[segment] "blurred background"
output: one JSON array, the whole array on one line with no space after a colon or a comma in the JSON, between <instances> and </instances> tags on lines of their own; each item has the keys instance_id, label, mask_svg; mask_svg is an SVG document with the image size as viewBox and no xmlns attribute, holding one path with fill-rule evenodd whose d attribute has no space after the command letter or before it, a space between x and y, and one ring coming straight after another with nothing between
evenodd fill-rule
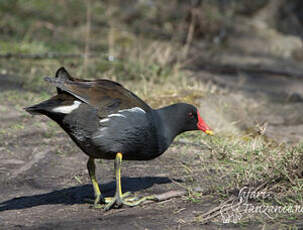
<instances>
[{"instance_id":1,"label":"blurred background","mask_svg":"<svg viewBox=\"0 0 303 230\"><path fill-rule=\"evenodd\" d=\"M29 0L0 0L0 163L0 181L7 181L17 187L27 186L25 182L10 182L20 174L37 182L39 189L54 188L80 183L78 179L87 183L85 161L77 168L67 166L73 162L80 165L78 158L86 158L83 154L71 154L79 151L58 126L45 117L30 117L22 108L47 99L55 93L55 89L44 82L44 76L53 76L59 67L64 66L72 76L87 79L105 78L118 81L131 90L155 108L180 101L195 104L206 121L217 133L212 139L196 133L188 133L178 137L170 151L187 162L192 171L182 172L184 162L180 163L178 159L163 156L163 162L156 162L165 169L165 162L173 160L181 175L185 175L185 181L192 191L200 185L207 190L190 193L191 198L200 199L198 194L227 195L245 185L255 186L264 183L280 202L302 204L303 153L303 65L303 2L299 0L190 0L186 1L178 0L163 1L157 0L61 0L51 1ZM32 178L37 169L58 178L59 169L45 168L45 158L67 171L60 176L73 179L66 182L52 181L52 186L48 187L50 178ZM190 153L201 153L200 164L190 158ZM2 190L6 200L17 194ZM38 155L46 149L56 154ZM70 162L57 164L61 158L68 158ZM38 168L31 169L38 163ZM202 151L197 146L204 147Z\"/></svg>"}]
</instances>

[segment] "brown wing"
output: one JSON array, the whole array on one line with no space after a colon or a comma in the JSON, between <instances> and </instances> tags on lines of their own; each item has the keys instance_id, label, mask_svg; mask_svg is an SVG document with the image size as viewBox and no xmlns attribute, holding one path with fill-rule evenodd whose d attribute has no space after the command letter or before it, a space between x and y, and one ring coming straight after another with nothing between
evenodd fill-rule
<instances>
[{"instance_id":1,"label":"brown wing","mask_svg":"<svg viewBox=\"0 0 303 230\"><path fill-rule=\"evenodd\" d=\"M135 107L141 108L147 112L151 109L144 101L118 83L108 80L101 79L97 80L84 80L73 78L70 76L64 68L60 68L56 74L56 78L46 78L47 81L51 83L56 85L58 93L66 92L72 95L82 101L93 106L98 109L99 116L104 117L119 110L125 109L129 109Z\"/></svg>"}]
</instances>

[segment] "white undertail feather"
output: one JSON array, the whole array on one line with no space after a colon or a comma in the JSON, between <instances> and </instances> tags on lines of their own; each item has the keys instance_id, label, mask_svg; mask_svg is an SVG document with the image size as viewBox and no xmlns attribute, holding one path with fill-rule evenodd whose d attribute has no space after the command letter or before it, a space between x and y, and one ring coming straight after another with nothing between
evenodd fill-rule
<instances>
[{"instance_id":1,"label":"white undertail feather","mask_svg":"<svg viewBox=\"0 0 303 230\"><path fill-rule=\"evenodd\" d=\"M81 103L80 101L74 101L72 105L66 105L53 108L52 111L58 113L68 114L70 113L79 107Z\"/></svg>"}]
</instances>

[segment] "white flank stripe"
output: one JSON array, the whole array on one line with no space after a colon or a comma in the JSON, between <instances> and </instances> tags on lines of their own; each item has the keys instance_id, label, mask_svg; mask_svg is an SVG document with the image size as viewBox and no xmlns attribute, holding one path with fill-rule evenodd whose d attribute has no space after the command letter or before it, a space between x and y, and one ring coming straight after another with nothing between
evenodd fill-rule
<instances>
[{"instance_id":1,"label":"white flank stripe","mask_svg":"<svg viewBox=\"0 0 303 230\"><path fill-rule=\"evenodd\" d=\"M117 112L137 112L146 113L144 110L138 107L133 107L135 108L127 109L120 110Z\"/></svg>"},{"instance_id":2,"label":"white flank stripe","mask_svg":"<svg viewBox=\"0 0 303 230\"><path fill-rule=\"evenodd\" d=\"M99 121L101 123L107 122L111 119L107 118L105 118Z\"/></svg>"},{"instance_id":3,"label":"white flank stripe","mask_svg":"<svg viewBox=\"0 0 303 230\"><path fill-rule=\"evenodd\" d=\"M121 117L125 118L127 117L121 114L111 114L109 115L108 116L108 117L112 117L116 116L117 117Z\"/></svg>"},{"instance_id":4,"label":"white flank stripe","mask_svg":"<svg viewBox=\"0 0 303 230\"><path fill-rule=\"evenodd\" d=\"M128 117L124 114L122 114L120 113L127 112L132 112L147 113L144 110L138 107L133 107L135 108L127 109L119 110L118 113L111 114L106 117L108 118L104 118L99 121L99 123L104 123L110 121L110 118L113 117L119 117L126 118ZM103 131L103 127L100 131ZM99 135L99 136L103 136L101 135L103 134Z\"/></svg>"},{"instance_id":5,"label":"white flank stripe","mask_svg":"<svg viewBox=\"0 0 303 230\"><path fill-rule=\"evenodd\" d=\"M81 103L80 101L74 101L72 105L62 106L57 107L52 109L53 112L67 114L71 113L71 112L79 107Z\"/></svg>"}]
</instances>

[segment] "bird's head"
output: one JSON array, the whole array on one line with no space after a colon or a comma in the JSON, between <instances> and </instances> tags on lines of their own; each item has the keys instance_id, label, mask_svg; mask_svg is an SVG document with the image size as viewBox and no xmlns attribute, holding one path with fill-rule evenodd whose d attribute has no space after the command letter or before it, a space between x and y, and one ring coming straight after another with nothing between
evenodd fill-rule
<instances>
[{"instance_id":1,"label":"bird's head","mask_svg":"<svg viewBox=\"0 0 303 230\"><path fill-rule=\"evenodd\" d=\"M183 119L185 120L184 127L185 130L184 131L196 130L200 130L204 132L209 135L213 135L214 134L212 130L205 122L202 118L198 110L195 106L188 104L183 103L179 105L183 107L183 112L182 112L184 117Z\"/></svg>"}]
</instances>

